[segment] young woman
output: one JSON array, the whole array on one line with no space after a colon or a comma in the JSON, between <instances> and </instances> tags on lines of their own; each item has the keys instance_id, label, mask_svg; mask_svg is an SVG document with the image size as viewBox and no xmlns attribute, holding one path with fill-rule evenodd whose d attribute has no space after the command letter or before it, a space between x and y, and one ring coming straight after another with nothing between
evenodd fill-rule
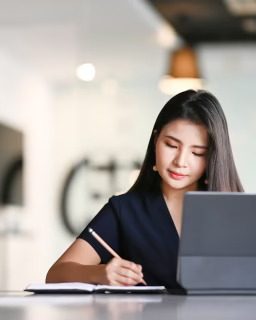
<instances>
[{"instance_id":1,"label":"young woman","mask_svg":"<svg viewBox=\"0 0 256 320\"><path fill-rule=\"evenodd\" d=\"M174 288L178 285L176 281L177 254L181 225L183 197L185 192L198 190L221 191L243 191L236 169L231 148L226 120L222 109L217 99L210 92L188 90L177 95L168 101L159 114L153 128L146 154L139 176L132 188L125 194L112 197L67 250L55 263L48 272L45 282L87 282L114 285L135 285L145 281L149 285L163 285L168 288ZM122 258L113 258L105 248L92 237L88 230L91 226Z\"/></svg>"}]
</instances>

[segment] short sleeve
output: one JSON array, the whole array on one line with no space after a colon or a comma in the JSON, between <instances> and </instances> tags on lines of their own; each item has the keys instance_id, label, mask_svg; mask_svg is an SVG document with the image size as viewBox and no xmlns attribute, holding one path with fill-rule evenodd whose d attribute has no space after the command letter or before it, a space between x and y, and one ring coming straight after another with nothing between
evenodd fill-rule
<instances>
[{"instance_id":1,"label":"short sleeve","mask_svg":"<svg viewBox=\"0 0 256 320\"><path fill-rule=\"evenodd\" d=\"M95 250L99 255L101 259L101 263L106 263L111 260L113 256L109 252L89 233L88 229L91 228L115 251L119 254L120 248L120 239L119 233L120 233L117 202L116 204L114 200L112 200L116 197L112 197L109 201L90 222L77 238L80 238L88 242Z\"/></svg>"}]
</instances>

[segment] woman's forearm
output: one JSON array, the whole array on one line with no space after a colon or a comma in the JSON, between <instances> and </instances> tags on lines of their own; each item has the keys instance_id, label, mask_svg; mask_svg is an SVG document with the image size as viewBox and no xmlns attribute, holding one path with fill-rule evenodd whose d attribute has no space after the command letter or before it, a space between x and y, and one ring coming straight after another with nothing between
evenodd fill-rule
<instances>
[{"instance_id":1,"label":"woman's forearm","mask_svg":"<svg viewBox=\"0 0 256 320\"><path fill-rule=\"evenodd\" d=\"M98 265L85 265L77 263L71 262L61 262L52 266L48 272L46 278L46 283L65 282L80 282L99 283L103 283L104 275L105 265L102 264Z\"/></svg>"}]
</instances>

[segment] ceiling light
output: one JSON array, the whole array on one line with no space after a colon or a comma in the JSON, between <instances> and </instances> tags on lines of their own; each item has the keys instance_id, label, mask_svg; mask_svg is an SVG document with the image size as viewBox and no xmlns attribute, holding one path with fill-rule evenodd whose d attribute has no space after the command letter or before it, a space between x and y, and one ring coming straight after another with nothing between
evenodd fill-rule
<instances>
[{"instance_id":1,"label":"ceiling light","mask_svg":"<svg viewBox=\"0 0 256 320\"><path fill-rule=\"evenodd\" d=\"M200 78L198 66L197 59L194 49L190 47L186 46L181 48L180 48L172 52L171 56L171 60L169 72L169 75L176 78Z\"/></svg>"},{"instance_id":2,"label":"ceiling light","mask_svg":"<svg viewBox=\"0 0 256 320\"><path fill-rule=\"evenodd\" d=\"M202 81L201 79L185 78L181 79L177 78L174 78L170 76L163 76L159 83L159 87L160 91L167 95L175 95L186 90L191 89L195 90L202 89Z\"/></svg>"},{"instance_id":3,"label":"ceiling light","mask_svg":"<svg viewBox=\"0 0 256 320\"><path fill-rule=\"evenodd\" d=\"M87 63L79 66L76 71L77 77L81 80L86 81L90 81L94 79L95 75L95 68L92 63Z\"/></svg>"},{"instance_id":4,"label":"ceiling light","mask_svg":"<svg viewBox=\"0 0 256 320\"><path fill-rule=\"evenodd\" d=\"M195 51L191 47L185 46L174 51L171 55L171 61L169 71L167 75L163 76L159 83L159 88L164 94L173 95L186 90L191 89L197 90L198 89L202 89L202 80L200 77Z\"/></svg>"}]
</instances>

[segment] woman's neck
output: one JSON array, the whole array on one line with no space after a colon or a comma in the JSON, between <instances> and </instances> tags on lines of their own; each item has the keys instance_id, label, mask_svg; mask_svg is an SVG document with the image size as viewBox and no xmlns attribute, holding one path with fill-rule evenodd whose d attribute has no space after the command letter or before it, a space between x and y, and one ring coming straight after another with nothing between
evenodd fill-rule
<instances>
[{"instance_id":1,"label":"woman's neck","mask_svg":"<svg viewBox=\"0 0 256 320\"><path fill-rule=\"evenodd\" d=\"M180 189L176 189L172 188L168 185L162 182L161 189L164 196L165 200L169 202L174 201L176 202L177 200L179 201L183 201L184 195L185 193L190 191L194 191L198 190L198 186L197 183L190 185L185 188Z\"/></svg>"}]
</instances>

